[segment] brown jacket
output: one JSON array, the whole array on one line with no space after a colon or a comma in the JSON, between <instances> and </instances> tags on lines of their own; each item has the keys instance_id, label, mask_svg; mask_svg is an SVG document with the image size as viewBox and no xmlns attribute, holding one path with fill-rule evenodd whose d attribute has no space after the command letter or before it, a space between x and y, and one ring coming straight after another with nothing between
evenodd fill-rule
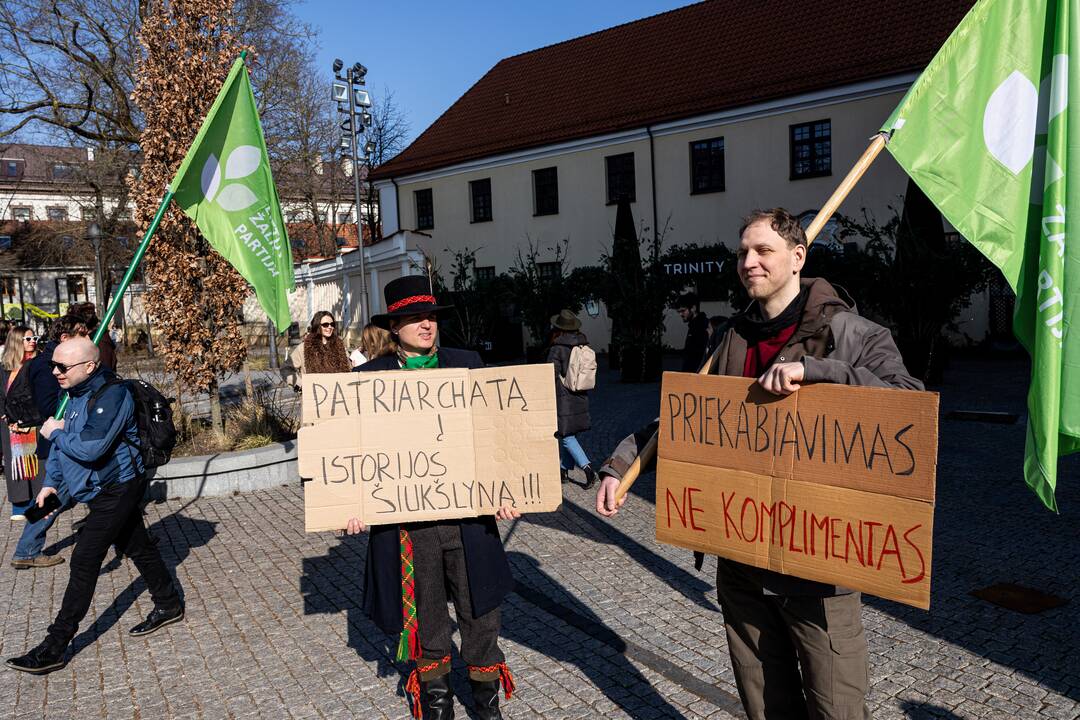
<instances>
[{"instance_id":1,"label":"brown jacket","mask_svg":"<svg viewBox=\"0 0 1080 720\"><path fill-rule=\"evenodd\" d=\"M857 314L855 304L842 289L834 288L826 279L802 279L802 287L809 287L809 294L797 329L787 344L778 354L774 362L804 362L806 383L828 382L841 384L923 390L923 383L909 375L889 330ZM827 596L847 592L841 588L756 568L720 558L731 571L739 573L760 584L764 591L771 594ZM735 330L733 321L720 339L718 357L711 374L742 376L748 344ZM659 425L654 422L621 441L599 472L620 478Z\"/></svg>"}]
</instances>

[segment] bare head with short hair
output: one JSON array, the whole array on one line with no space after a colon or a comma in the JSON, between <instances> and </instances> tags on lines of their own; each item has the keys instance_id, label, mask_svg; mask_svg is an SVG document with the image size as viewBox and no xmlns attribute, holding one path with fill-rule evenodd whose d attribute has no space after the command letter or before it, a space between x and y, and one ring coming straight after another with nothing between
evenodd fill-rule
<instances>
[{"instance_id":1,"label":"bare head with short hair","mask_svg":"<svg viewBox=\"0 0 1080 720\"><path fill-rule=\"evenodd\" d=\"M82 336L74 336L60 343L56 348L53 354L52 371L61 387L67 389L74 387L86 381L99 365L100 361L100 350L89 338Z\"/></svg>"},{"instance_id":2,"label":"bare head with short hair","mask_svg":"<svg viewBox=\"0 0 1080 720\"><path fill-rule=\"evenodd\" d=\"M798 245L808 246L808 242L805 232L798 219L784 208L777 207L765 210L756 209L744 217L738 233L740 240L749 227L760 222L768 222L770 228L783 238L791 249Z\"/></svg>"}]
</instances>

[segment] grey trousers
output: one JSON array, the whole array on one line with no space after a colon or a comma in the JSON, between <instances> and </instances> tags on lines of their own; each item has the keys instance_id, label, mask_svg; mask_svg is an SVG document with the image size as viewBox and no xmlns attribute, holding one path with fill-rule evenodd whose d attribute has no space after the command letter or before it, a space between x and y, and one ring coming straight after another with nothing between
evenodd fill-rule
<instances>
[{"instance_id":1,"label":"grey trousers","mask_svg":"<svg viewBox=\"0 0 1080 720\"><path fill-rule=\"evenodd\" d=\"M496 608L479 617L473 616L460 526L452 521L410 525L406 528L412 537L418 626L422 658L426 661L438 661L451 654L451 621L447 602L452 599L461 636L460 656L467 665L480 667L494 665L504 661L504 656L497 643L501 625L500 609ZM443 673L442 667L433 674ZM450 671L447 663L445 672Z\"/></svg>"},{"instance_id":2,"label":"grey trousers","mask_svg":"<svg viewBox=\"0 0 1080 720\"><path fill-rule=\"evenodd\" d=\"M726 569L721 561L718 565L717 586L737 685L744 708L750 720L869 720L870 714L865 702L869 684L867 644L861 619L861 594L855 593L823 598L767 595L749 578Z\"/></svg>"}]
</instances>

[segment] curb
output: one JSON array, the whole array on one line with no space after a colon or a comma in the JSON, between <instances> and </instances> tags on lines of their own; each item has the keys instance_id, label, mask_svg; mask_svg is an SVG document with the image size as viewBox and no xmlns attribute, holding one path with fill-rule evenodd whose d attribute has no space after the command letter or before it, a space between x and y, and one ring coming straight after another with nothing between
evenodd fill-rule
<instances>
[{"instance_id":1,"label":"curb","mask_svg":"<svg viewBox=\"0 0 1080 720\"><path fill-rule=\"evenodd\" d=\"M286 485L297 481L297 445L295 439L249 450L175 459L150 472L147 494L150 499L159 500L174 498L195 498L209 496L219 496Z\"/></svg>"}]
</instances>

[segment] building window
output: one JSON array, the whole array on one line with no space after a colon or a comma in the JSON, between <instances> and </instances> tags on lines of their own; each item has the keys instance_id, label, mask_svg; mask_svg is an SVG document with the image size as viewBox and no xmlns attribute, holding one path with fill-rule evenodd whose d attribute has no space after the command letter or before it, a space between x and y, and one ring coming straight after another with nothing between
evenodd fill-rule
<instances>
[{"instance_id":1,"label":"building window","mask_svg":"<svg viewBox=\"0 0 1080 720\"><path fill-rule=\"evenodd\" d=\"M561 273L561 262L555 261L557 262L543 262L537 263L537 273L540 279L545 280L554 280L560 277Z\"/></svg>"},{"instance_id":2,"label":"building window","mask_svg":"<svg viewBox=\"0 0 1080 720\"><path fill-rule=\"evenodd\" d=\"M724 172L725 152L724 137L702 140L690 142L691 174L691 194L718 192L725 190L725 177Z\"/></svg>"},{"instance_id":3,"label":"building window","mask_svg":"<svg viewBox=\"0 0 1080 720\"><path fill-rule=\"evenodd\" d=\"M559 210L558 203L558 191L557 170L556 166L533 171L534 211L535 216L558 214Z\"/></svg>"},{"instance_id":4,"label":"building window","mask_svg":"<svg viewBox=\"0 0 1080 720\"><path fill-rule=\"evenodd\" d=\"M607 204L613 204L624 198L632 202L636 201L635 188L634 153L626 153L605 157L607 181Z\"/></svg>"},{"instance_id":5,"label":"building window","mask_svg":"<svg viewBox=\"0 0 1080 720\"><path fill-rule=\"evenodd\" d=\"M75 242L75 238L70 235L63 235L60 239L65 249L69 249L73 247Z\"/></svg>"},{"instance_id":6,"label":"building window","mask_svg":"<svg viewBox=\"0 0 1080 720\"><path fill-rule=\"evenodd\" d=\"M68 275L66 278L67 300L69 304L88 301L87 293L86 280L85 276L79 275Z\"/></svg>"},{"instance_id":7,"label":"building window","mask_svg":"<svg viewBox=\"0 0 1080 720\"><path fill-rule=\"evenodd\" d=\"M474 268L474 278L477 283L488 282L494 279L496 275L494 266L478 266Z\"/></svg>"},{"instance_id":8,"label":"building window","mask_svg":"<svg viewBox=\"0 0 1080 720\"><path fill-rule=\"evenodd\" d=\"M491 184L489 177L484 179L470 182L470 190L472 213L472 223L490 221L493 219L492 207Z\"/></svg>"},{"instance_id":9,"label":"building window","mask_svg":"<svg viewBox=\"0 0 1080 720\"><path fill-rule=\"evenodd\" d=\"M130 244L130 239L126 236L119 236L115 238L117 243L124 248L129 248Z\"/></svg>"},{"instance_id":10,"label":"building window","mask_svg":"<svg viewBox=\"0 0 1080 720\"><path fill-rule=\"evenodd\" d=\"M51 170L51 175L53 179L71 179L74 175L74 169L71 165L64 163L53 163Z\"/></svg>"},{"instance_id":11,"label":"building window","mask_svg":"<svg viewBox=\"0 0 1080 720\"><path fill-rule=\"evenodd\" d=\"M5 308L4 317L10 320L23 320L23 313L21 307L21 283L19 278L10 276L8 277L0 277L0 302Z\"/></svg>"},{"instance_id":12,"label":"building window","mask_svg":"<svg viewBox=\"0 0 1080 720\"><path fill-rule=\"evenodd\" d=\"M10 235L0 235L0 250L7 250L11 249L12 243L12 239Z\"/></svg>"},{"instance_id":13,"label":"building window","mask_svg":"<svg viewBox=\"0 0 1080 720\"><path fill-rule=\"evenodd\" d=\"M337 212L337 224L340 225L350 224L352 221L352 217L351 212Z\"/></svg>"},{"instance_id":14,"label":"building window","mask_svg":"<svg viewBox=\"0 0 1080 720\"><path fill-rule=\"evenodd\" d=\"M791 140L791 166L790 179L797 179L827 176L831 175L831 121L826 119L807 123L790 126Z\"/></svg>"},{"instance_id":15,"label":"building window","mask_svg":"<svg viewBox=\"0 0 1080 720\"><path fill-rule=\"evenodd\" d=\"M298 223L305 222L307 213L302 210L291 210L287 212L286 221L288 223Z\"/></svg>"},{"instance_id":16,"label":"building window","mask_svg":"<svg viewBox=\"0 0 1080 720\"><path fill-rule=\"evenodd\" d=\"M433 192L431 188L415 191L414 194L416 209L416 230L428 230L434 228Z\"/></svg>"},{"instance_id":17,"label":"building window","mask_svg":"<svg viewBox=\"0 0 1080 720\"><path fill-rule=\"evenodd\" d=\"M29 222L32 218L32 208L27 206L13 206L11 209L11 219L20 222Z\"/></svg>"},{"instance_id":18,"label":"building window","mask_svg":"<svg viewBox=\"0 0 1080 720\"><path fill-rule=\"evenodd\" d=\"M18 160L5 159L3 162L3 175L10 178L19 178L22 176L24 167L24 161Z\"/></svg>"},{"instance_id":19,"label":"building window","mask_svg":"<svg viewBox=\"0 0 1080 720\"><path fill-rule=\"evenodd\" d=\"M66 207L58 206L50 206L46 208L47 220L54 222L66 222L68 219L68 211Z\"/></svg>"}]
</instances>

